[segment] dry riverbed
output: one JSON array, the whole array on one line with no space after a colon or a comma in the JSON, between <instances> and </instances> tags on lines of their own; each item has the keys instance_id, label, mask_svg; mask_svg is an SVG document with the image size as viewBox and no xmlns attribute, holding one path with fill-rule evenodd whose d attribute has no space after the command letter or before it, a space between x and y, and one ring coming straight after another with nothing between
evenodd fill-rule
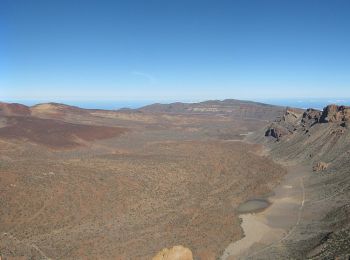
<instances>
[{"instance_id":1,"label":"dry riverbed","mask_svg":"<svg viewBox=\"0 0 350 260\"><path fill-rule=\"evenodd\" d=\"M257 256L272 247L278 246L280 242L287 239L291 234L300 221L305 199L304 182L303 180L308 174L307 168L302 166L286 166L288 173L284 178L280 185L274 189L274 195L267 200L272 204L263 211L255 213L254 209L249 213L239 214L242 222L241 226L245 236L240 240L230 244L225 250L221 258L223 260L250 258ZM249 208L249 204L245 204L242 208Z\"/></svg>"}]
</instances>

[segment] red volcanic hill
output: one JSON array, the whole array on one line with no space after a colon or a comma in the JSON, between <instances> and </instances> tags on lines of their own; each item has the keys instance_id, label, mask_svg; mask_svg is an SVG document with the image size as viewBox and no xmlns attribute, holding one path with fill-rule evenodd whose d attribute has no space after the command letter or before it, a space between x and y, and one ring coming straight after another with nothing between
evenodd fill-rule
<instances>
[{"instance_id":1,"label":"red volcanic hill","mask_svg":"<svg viewBox=\"0 0 350 260\"><path fill-rule=\"evenodd\" d=\"M29 116L31 115L31 111L30 108L24 105L15 103L6 103L0 102L0 116Z\"/></svg>"},{"instance_id":2,"label":"red volcanic hill","mask_svg":"<svg viewBox=\"0 0 350 260\"><path fill-rule=\"evenodd\" d=\"M57 103L52 103L54 102L50 103L44 103L33 106L30 109L33 116L54 118L57 119L62 119L68 114L86 115L89 113L87 109L83 109L75 106L73 106Z\"/></svg>"},{"instance_id":3,"label":"red volcanic hill","mask_svg":"<svg viewBox=\"0 0 350 260\"><path fill-rule=\"evenodd\" d=\"M0 138L25 141L39 144L54 148L70 148L81 145L87 141L92 141L100 139L105 139L115 137L127 132L127 128L78 124L66 122L58 119L63 119L65 114L70 113L75 113L84 114L88 113L86 110L75 107L54 103L37 105L31 108L18 104L14 104L0 103L0 117L2 124L0 128ZM51 118L40 118L41 115L49 115Z\"/></svg>"}]
</instances>

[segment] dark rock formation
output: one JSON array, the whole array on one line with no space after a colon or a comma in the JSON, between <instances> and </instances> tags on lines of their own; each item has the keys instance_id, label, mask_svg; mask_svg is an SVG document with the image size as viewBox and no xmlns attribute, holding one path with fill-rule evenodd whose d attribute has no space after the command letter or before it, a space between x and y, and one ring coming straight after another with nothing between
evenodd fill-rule
<instances>
[{"instance_id":1,"label":"dark rock formation","mask_svg":"<svg viewBox=\"0 0 350 260\"><path fill-rule=\"evenodd\" d=\"M265 133L265 136L269 136L277 139L277 141L279 141L281 137L282 137L291 133L287 129L283 127L273 123L268 128Z\"/></svg>"},{"instance_id":2,"label":"dark rock formation","mask_svg":"<svg viewBox=\"0 0 350 260\"><path fill-rule=\"evenodd\" d=\"M282 117L277 119L269 126L265 132L265 136L269 136L274 138L278 141L284 136L292 134L296 129L299 124L302 114L300 110L287 108L285 112Z\"/></svg>"},{"instance_id":3,"label":"dark rock formation","mask_svg":"<svg viewBox=\"0 0 350 260\"><path fill-rule=\"evenodd\" d=\"M301 113L300 109L287 108L285 114L283 116L283 120L287 122L295 122L299 118Z\"/></svg>"},{"instance_id":4,"label":"dark rock formation","mask_svg":"<svg viewBox=\"0 0 350 260\"><path fill-rule=\"evenodd\" d=\"M320 122L320 119L322 115L322 112L318 110L310 108L303 113L302 119L302 123L305 125L311 126L315 124Z\"/></svg>"},{"instance_id":5,"label":"dark rock formation","mask_svg":"<svg viewBox=\"0 0 350 260\"><path fill-rule=\"evenodd\" d=\"M346 126L348 121L350 121L350 107L344 106L330 105L324 108L320 121L322 123L340 123L343 125L341 126Z\"/></svg>"}]
</instances>

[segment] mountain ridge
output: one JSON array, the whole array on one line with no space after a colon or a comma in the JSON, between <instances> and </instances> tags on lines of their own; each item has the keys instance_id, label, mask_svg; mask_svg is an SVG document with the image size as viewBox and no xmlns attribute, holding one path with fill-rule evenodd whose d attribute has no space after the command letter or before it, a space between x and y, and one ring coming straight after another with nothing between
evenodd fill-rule
<instances>
[{"instance_id":1,"label":"mountain ridge","mask_svg":"<svg viewBox=\"0 0 350 260\"><path fill-rule=\"evenodd\" d=\"M298 259L306 256L310 259L348 259L350 251L350 220L348 216L350 205L350 182L349 177L350 157L350 140L349 117L350 107L335 104L326 106L323 110L308 109L302 113L293 114L288 111L280 118L276 120L265 128L249 137L252 142L259 142L265 144L269 149L270 156L278 161L286 162L290 165L304 165L310 170L304 179L306 194L306 201L301 215L301 222L296 226L293 236L282 243L286 250L278 252L271 247L259 256L265 258L273 256L278 258L283 257Z\"/></svg>"}]
</instances>

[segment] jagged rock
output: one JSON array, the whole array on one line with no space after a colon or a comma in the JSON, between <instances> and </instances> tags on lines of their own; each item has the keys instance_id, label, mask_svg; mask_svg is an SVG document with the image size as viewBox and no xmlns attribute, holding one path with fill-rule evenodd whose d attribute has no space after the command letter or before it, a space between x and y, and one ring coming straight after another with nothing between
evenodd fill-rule
<instances>
[{"instance_id":1,"label":"jagged rock","mask_svg":"<svg viewBox=\"0 0 350 260\"><path fill-rule=\"evenodd\" d=\"M313 167L313 171L317 172L326 170L328 167L330 165L324 162L317 162Z\"/></svg>"},{"instance_id":2,"label":"jagged rock","mask_svg":"<svg viewBox=\"0 0 350 260\"><path fill-rule=\"evenodd\" d=\"M320 120L321 123L329 123L327 122L334 123L342 123L350 121L350 107L344 106L330 105L325 108L324 109L321 117ZM346 123L343 125L346 126Z\"/></svg>"},{"instance_id":3,"label":"jagged rock","mask_svg":"<svg viewBox=\"0 0 350 260\"><path fill-rule=\"evenodd\" d=\"M276 139L278 141L284 136L292 134L297 128L300 122L300 117L301 119L302 113L297 109L293 109L287 108L284 114L281 118L276 119L267 129L265 132L265 136L268 137L272 137Z\"/></svg>"},{"instance_id":4,"label":"jagged rock","mask_svg":"<svg viewBox=\"0 0 350 260\"><path fill-rule=\"evenodd\" d=\"M185 247L181 246L174 246L174 247L169 249L167 248L162 249L157 255L152 258L152 260L193 260L193 256L191 250Z\"/></svg>"},{"instance_id":5,"label":"jagged rock","mask_svg":"<svg viewBox=\"0 0 350 260\"><path fill-rule=\"evenodd\" d=\"M265 134L266 137L270 136L278 140L279 141L281 137L285 136L286 135L290 134L290 131L287 129L279 125L273 123L273 124L270 125L266 131Z\"/></svg>"},{"instance_id":6,"label":"jagged rock","mask_svg":"<svg viewBox=\"0 0 350 260\"><path fill-rule=\"evenodd\" d=\"M302 119L302 123L307 125L311 126L315 124L320 122L320 120L322 113L321 111L315 109L309 108L303 114Z\"/></svg>"},{"instance_id":7,"label":"jagged rock","mask_svg":"<svg viewBox=\"0 0 350 260\"><path fill-rule=\"evenodd\" d=\"M349 127L350 123L350 107L345 106L329 105L321 111L314 109L310 108L306 110L302 115L299 110L295 111L291 109L287 109L284 115L276 120L269 126L265 132L265 137L273 137L279 141L284 136L292 134L300 129L310 136L310 128L315 125L321 123L336 123L344 129L340 129L334 130L330 133L340 135L345 133L345 128Z\"/></svg>"},{"instance_id":8,"label":"jagged rock","mask_svg":"<svg viewBox=\"0 0 350 260\"><path fill-rule=\"evenodd\" d=\"M339 136L345 133L345 130L343 129L337 128L339 129L332 130L331 133L332 134L338 135ZM341 126L345 127L346 126L342 124Z\"/></svg>"},{"instance_id":9,"label":"jagged rock","mask_svg":"<svg viewBox=\"0 0 350 260\"><path fill-rule=\"evenodd\" d=\"M299 109L287 108L285 113L282 118L283 120L284 121L290 123L294 123L299 120L302 114Z\"/></svg>"},{"instance_id":10,"label":"jagged rock","mask_svg":"<svg viewBox=\"0 0 350 260\"><path fill-rule=\"evenodd\" d=\"M349 126L349 122L343 122L339 125L346 128L350 127Z\"/></svg>"}]
</instances>

